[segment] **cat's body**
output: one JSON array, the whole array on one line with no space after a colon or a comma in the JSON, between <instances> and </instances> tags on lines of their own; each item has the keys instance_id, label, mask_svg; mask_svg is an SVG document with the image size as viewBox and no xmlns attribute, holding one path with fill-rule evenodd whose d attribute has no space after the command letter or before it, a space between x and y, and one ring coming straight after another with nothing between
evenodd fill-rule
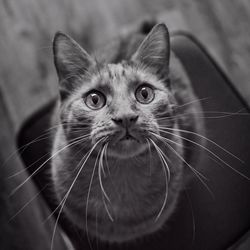
<instances>
[{"instance_id":1,"label":"cat's body","mask_svg":"<svg viewBox=\"0 0 250 250\"><path fill-rule=\"evenodd\" d=\"M187 163L193 166L194 161L198 159L199 155L192 151L192 145L183 140L181 130L187 130L202 134L203 126L199 116L201 111L199 103L192 90L191 84L181 64L174 54L169 49L169 39L167 30L164 25L157 25L146 38L140 34L133 34L113 41L102 50L96 53L96 58L91 57L69 38L62 34L58 34L54 42L55 62L60 82L62 101L56 113L58 127L53 144L52 176L58 201L63 207L63 211L70 221L81 229L102 240L112 242L123 242L145 236L158 230L167 222L175 208L185 180L184 169L188 167ZM83 136L81 141L77 141L78 136Z\"/></svg>"}]
</instances>

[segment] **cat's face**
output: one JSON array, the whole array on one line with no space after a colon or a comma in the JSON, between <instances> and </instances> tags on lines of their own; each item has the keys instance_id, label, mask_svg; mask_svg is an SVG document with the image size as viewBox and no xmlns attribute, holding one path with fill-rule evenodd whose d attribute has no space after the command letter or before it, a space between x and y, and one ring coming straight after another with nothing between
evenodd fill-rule
<instances>
[{"instance_id":1,"label":"cat's face","mask_svg":"<svg viewBox=\"0 0 250 250\"><path fill-rule=\"evenodd\" d=\"M161 109L165 113L171 110L168 90L165 83L149 72L134 65L124 64L108 64L104 66L80 87L77 92L73 93L66 109L67 119L69 124L73 122L78 123L84 122L88 124L91 141L93 145L103 138L109 142L108 153L111 156L121 158L133 157L141 153L147 149L148 143L146 139L149 135L148 131L159 133L157 119L155 113L159 118Z\"/></svg>"},{"instance_id":2,"label":"cat's face","mask_svg":"<svg viewBox=\"0 0 250 250\"><path fill-rule=\"evenodd\" d=\"M80 156L81 149L62 156L62 160L55 161L58 166L53 168L57 189L61 198L69 192L68 202L65 206L69 216L78 224L82 226L81 220L88 218L88 229L102 239L112 241L122 241L134 238L153 231L165 222L156 223L155 219L161 214L168 215L173 206L172 190L166 191L172 184L166 184L170 173L168 165L164 166L161 152L156 153L157 149L153 139L160 134L161 117L171 116L174 103L173 96L169 88L168 76L169 50L169 37L165 25L157 25L145 39L129 60L117 64L107 63L99 63L70 38L63 34L58 33L54 41L54 47L55 63L59 78L62 104L60 116L64 134L69 143L80 138L84 138L81 144L90 151L84 151L86 158ZM77 169L86 163L85 173L80 172L75 180L72 169ZM94 218L97 213L99 217L98 231L96 227L96 222ZM116 219L115 223L110 219L109 208ZM170 205L166 207L166 193L168 193ZM96 151L95 157L91 158L92 149ZM109 168L109 178L105 173L105 168ZM103 164L104 154L108 162ZM173 123L174 119L168 119L169 123ZM59 134L56 142L61 142ZM181 164L177 166L173 171L177 171ZM170 180L175 182L177 175ZM171 152L167 157L171 160Z\"/></svg>"}]
</instances>

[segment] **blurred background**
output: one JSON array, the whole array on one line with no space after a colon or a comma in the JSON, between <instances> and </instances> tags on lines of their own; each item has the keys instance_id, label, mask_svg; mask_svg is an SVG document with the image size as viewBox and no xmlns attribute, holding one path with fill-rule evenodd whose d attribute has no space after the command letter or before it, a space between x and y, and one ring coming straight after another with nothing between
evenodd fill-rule
<instances>
[{"instance_id":1,"label":"blurred background","mask_svg":"<svg viewBox=\"0 0 250 250\"><path fill-rule=\"evenodd\" d=\"M199 39L232 80L236 87L250 105L250 27L250 0L244 0L231 1L223 0L119 0L0 0L0 7L0 151L0 160L1 164L0 183L0 242L11 240L6 238L7 232L13 230L6 219L13 206L7 194L11 188L4 177L10 169L22 169L21 163L18 158L12 159L2 168L3 163L15 149L15 136L20 127L29 116L57 95L57 78L53 63L51 43L55 32L60 30L68 34L81 43L86 50L91 51L105 43L127 27L131 27L145 18L156 17L165 22L171 31L182 30L189 32ZM45 233L33 234L33 241L39 238L40 242L47 237ZM26 213L33 212L33 220L42 216L30 208ZM31 225L29 229L32 233L32 220L28 219L26 225ZM28 188L25 195L32 196L32 191ZM19 176L15 184L21 181L26 176ZM32 240L27 235L26 242ZM21 229L25 225L19 225ZM42 249L46 249L43 245Z\"/></svg>"},{"instance_id":2,"label":"blurred background","mask_svg":"<svg viewBox=\"0 0 250 250\"><path fill-rule=\"evenodd\" d=\"M57 81L51 53L51 42L57 29L69 34L82 44L87 50L91 50L102 44L118 34L122 28L132 25L148 17L160 15L166 22L171 30L188 30L198 38L221 65L232 79L245 98L250 99L250 72L249 68L250 62L250 2L246 0L229 1L225 0L209 0L205 1L193 0L189 1L184 0L84 0L1 0L0 5L0 89L1 101L6 110L5 119L9 119L15 131L26 117L50 98L57 94Z\"/></svg>"}]
</instances>

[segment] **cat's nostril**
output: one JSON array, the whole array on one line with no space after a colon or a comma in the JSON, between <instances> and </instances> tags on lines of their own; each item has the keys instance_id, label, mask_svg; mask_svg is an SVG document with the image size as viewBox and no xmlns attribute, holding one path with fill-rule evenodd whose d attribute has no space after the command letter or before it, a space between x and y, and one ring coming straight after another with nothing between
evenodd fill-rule
<instances>
[{"instance_id":1,"label":"cat's nostril","mask_svg":"<svg viewBox=\"0 0 250 250\"><path fill-rule=\"evenodd\" d=\"M117 124L118 125L122 125L123 121L123 119L119 118L112 118L113 122Z\"/></svg>"},{"instance_id":2,"label":"cat's nostril","mask_svg":"<svg viewBox=\"0 0 250 250\"><path fill-rule=\"evenodd\" d=\"M138 120L138 115L136 116L129 117L129 122L134 123Z\"/></svg>"},{"instance_id":3,"label":"cat's nostril","mask_svg":"<svg viewBox=\"0 0 250 250\"><path fill-rule=\"evenodd\" d=\"M138 115L136 116L126 116L122 118L112 118L113 122L118 125L120 126L127 127L128 127L136 123L138 119L139 116Z\"/></svg>"}]
</instances>

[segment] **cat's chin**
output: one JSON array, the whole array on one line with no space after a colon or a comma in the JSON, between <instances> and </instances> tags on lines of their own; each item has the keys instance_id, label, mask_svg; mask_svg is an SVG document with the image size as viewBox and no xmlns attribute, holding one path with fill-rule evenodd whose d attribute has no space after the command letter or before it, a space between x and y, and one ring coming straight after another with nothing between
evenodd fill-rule
<instances>
[{"instance_id":1,"label":"cat's chin","mask_svg":"<svg viewBox=\"0 0 250 250\"><path fill-rule=\"evenodd\" d=\"M147 150L147 144L145 143L140 142L134 139L130 139L126 140L121 140L115 143L116 144L111 144L108 148L107 153L109 157L117 158L121 159L125 159L130 158L137 156L141 154L145 151Z\"/></svg>"}]
</instances>

